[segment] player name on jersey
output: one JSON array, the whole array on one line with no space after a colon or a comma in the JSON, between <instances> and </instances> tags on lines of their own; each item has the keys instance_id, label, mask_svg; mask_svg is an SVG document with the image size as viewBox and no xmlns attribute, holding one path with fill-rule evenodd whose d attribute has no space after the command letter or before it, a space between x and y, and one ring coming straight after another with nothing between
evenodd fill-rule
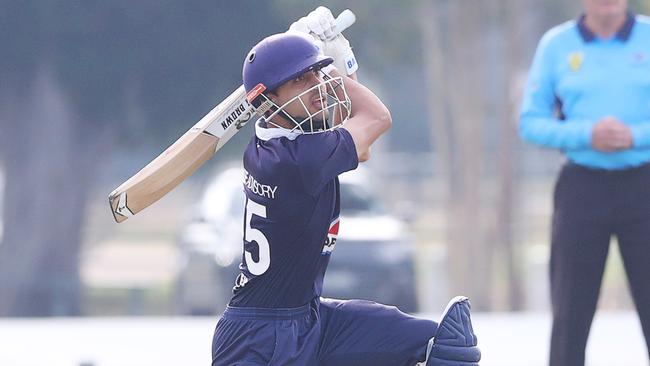
<instances>
[{"instance_id":1,"label":"player name on jersey","mask_svg":"<svg viewBox=\"0 0 650 366\"><path fill-rule=\"evenodd\" d=\"M275 193L278 187L279 186L273 186L259 183L251 174L246 171L244 181L244 186L248 188L251 192L257 195L271 199L275 199Z\"/></svg>"}]
</instances>

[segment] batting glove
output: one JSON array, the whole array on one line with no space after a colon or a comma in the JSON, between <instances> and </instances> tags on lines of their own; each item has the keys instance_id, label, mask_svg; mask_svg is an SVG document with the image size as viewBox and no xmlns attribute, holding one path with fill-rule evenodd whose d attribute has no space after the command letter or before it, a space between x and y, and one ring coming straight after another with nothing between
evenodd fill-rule
<instances>
[{"instance_id":1,"label":"batting glove","mask_svg":"<svg viewBox=\"0 0 650 366\"><path fill-rule=\"evenodd\" d=\"M345 70L346 75L350 75L357 71L358 64L348 40L340 33L337 33L335 19L328 8L320 6L306 16L299 19L290 26L289 31L309 34L314 40L314 42L325 55L333 58L334 62L334 67L341 71Z\"/></svg>"},{"instance_id":2,"label":"batting glove","mask_svg":"<svg viewBox=\"0 0 650 366\"><path fill-rule=\"evenodd\" d=\"M346 75L351 75L358 70L358 64L348 40L341 34L339 34L332 40L324 42L322 46L323 52L326 56L332 57L334 61L333 63L336 68L341 71L345 70Z\"/></svg>"}]
</instances>

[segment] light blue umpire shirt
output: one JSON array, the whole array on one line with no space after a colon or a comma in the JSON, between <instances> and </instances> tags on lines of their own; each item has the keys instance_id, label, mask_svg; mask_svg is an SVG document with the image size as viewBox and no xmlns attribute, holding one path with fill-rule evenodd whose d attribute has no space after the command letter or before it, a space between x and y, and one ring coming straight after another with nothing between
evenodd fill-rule
<instances>
[{"instance_id":1,"label":"light blue umpire shirt","mask_svg":"<svg viewBox=\"0 0 650 366\"><path fill-rule=\"evenodd\" d=\"M577 21L573 20L552 28L540 40L529 75L520 116L520 133L523 139L543 146L562 150L570 161L583 166L612 170L634 167L650 161L650 17L628 14L626 22L611 39L600 39L584 25L584 14ZM606 153L595 150L591 145L592 126L604 116L614 116L629 126L633 136L633 147L619 152Z\"/></svg>"}]
</instances>

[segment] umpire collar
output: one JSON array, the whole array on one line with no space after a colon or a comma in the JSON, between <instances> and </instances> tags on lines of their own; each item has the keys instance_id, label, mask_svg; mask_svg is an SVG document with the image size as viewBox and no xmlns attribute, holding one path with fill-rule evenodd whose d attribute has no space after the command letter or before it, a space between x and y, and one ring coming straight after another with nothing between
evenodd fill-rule
<instances>
[{"instance_id":1,"label":"umpire collar","mask_svg":"<svg viewBox=\"0 0 650 366\"><path fill-rule=\"evenodd\" d=\"M626 20L620 29L615 33L615 38L625 43L629 38L631 34L633 28L636 21L633 13L628 11L626 16ZM585 22L586 14L582 13L578 20L577 25L579 32L584 42L588 43L593 41L598 37L586 26Z\"/></svg>"}]
</instances>

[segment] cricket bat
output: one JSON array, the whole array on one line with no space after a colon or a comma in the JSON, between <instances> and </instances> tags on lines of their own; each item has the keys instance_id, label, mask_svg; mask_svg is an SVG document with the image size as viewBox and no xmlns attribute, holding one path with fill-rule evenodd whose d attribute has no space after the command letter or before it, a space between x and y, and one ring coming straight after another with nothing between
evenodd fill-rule
<instances>
[{"instance_id":1,"label":"cricket bat","mask_svg":"<svg viewBox=\"0 0 650 366\"><path fill-rule=\"evenodd\" d=\"M247 99L243 84L206 115L162 153L138 172L111 192L108 197L113 217L117 223L123 222L160 199L193 173L209 159L239 131L256 114ZM346 8L336 19L336 35L354 23L356 18L353 12Z\"/></svg>"}]
</instances>

